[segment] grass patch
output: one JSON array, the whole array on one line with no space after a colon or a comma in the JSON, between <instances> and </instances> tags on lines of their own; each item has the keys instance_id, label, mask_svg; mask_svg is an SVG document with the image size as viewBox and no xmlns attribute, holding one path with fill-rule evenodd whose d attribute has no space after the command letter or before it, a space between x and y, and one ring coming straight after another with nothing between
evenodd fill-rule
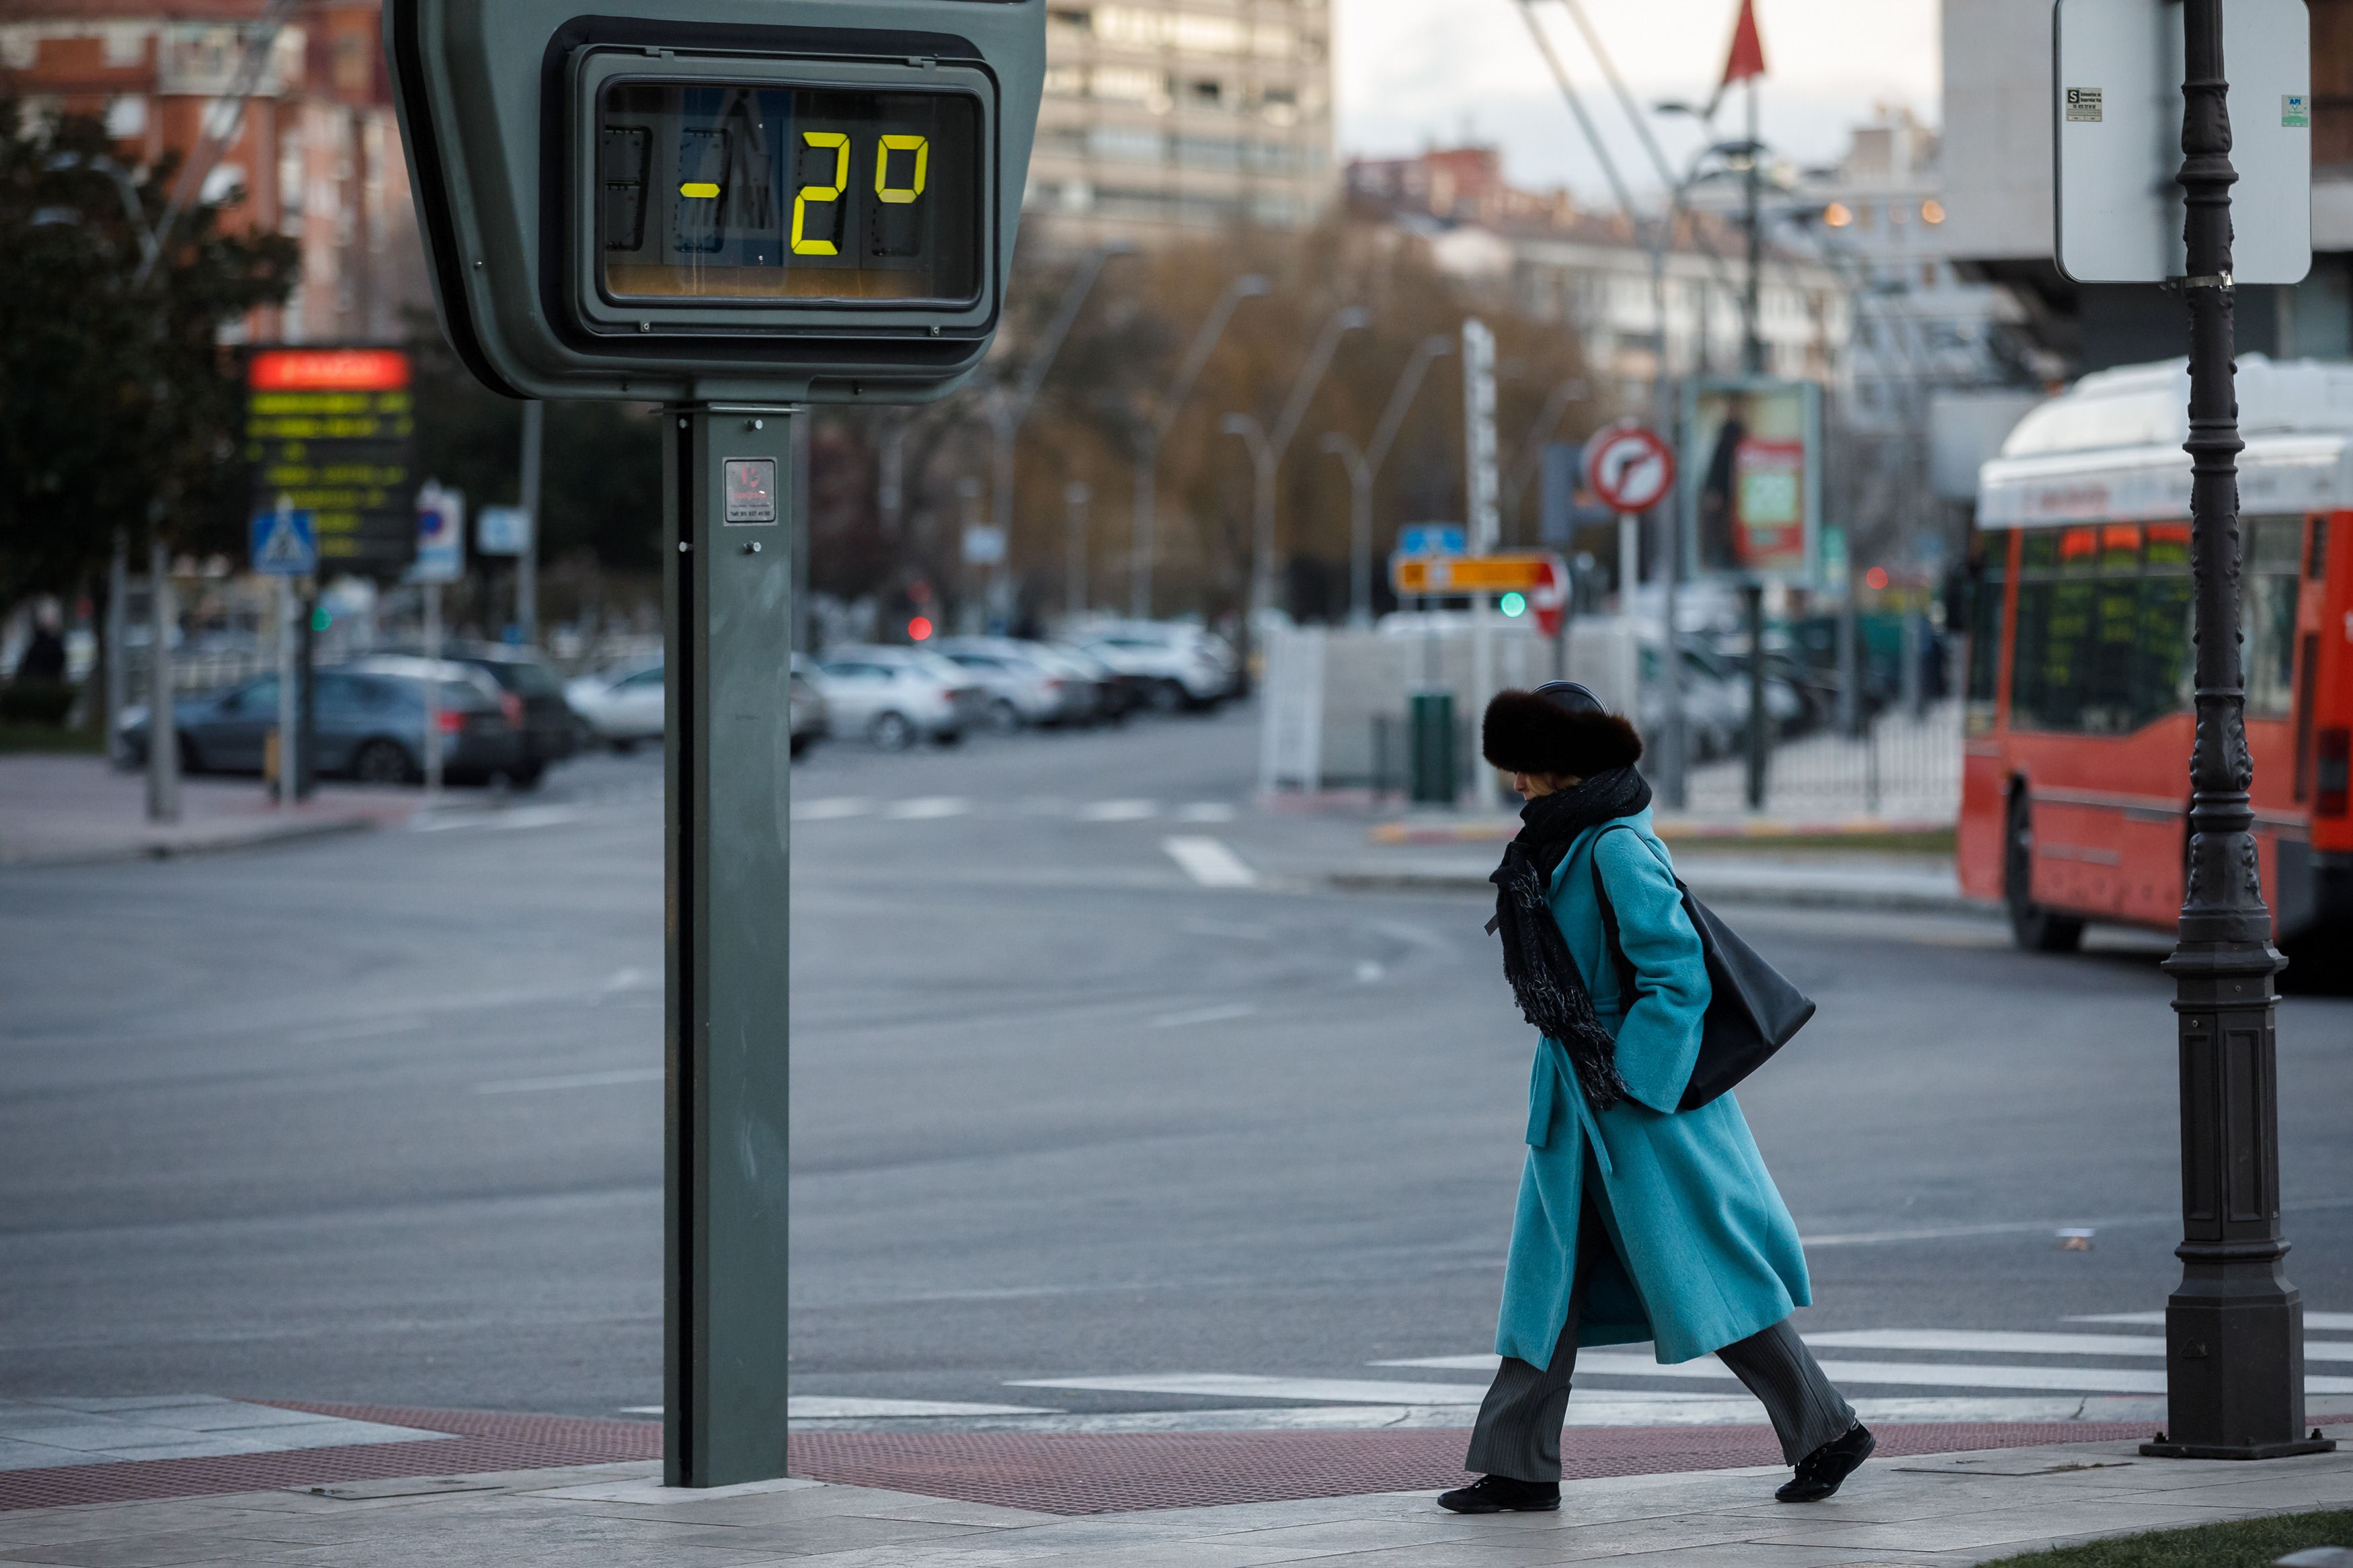
<instances>
[{"instance_id":1,"label":"grass patch","mask_svg":"<svg viewBox=\"0 0 2353 1568\"><path fill-rule=\"evenodd\" d=\"M1951 829L1909 832L1823 834L1820 835L1706 834L1668 828L1660 835L1674 848L1708 852L1755 852L1894 853L1950 858L1956 853L1957 833Z\"/></svg>"},{"instance_id":2,"label":"grass patch","mask_svg":"<svg viewBox=\"0 0 2353 1568\"><path fill-rule=\"evenodd\" d=\"M1988 1568L2266 1568L2283 1555L2317 1546L2353 1545L2353 1511L2326 1511L2234 1521L2140 1534L2002 1559Z\"/></svg>"},{"instance_id":3,"label":"grass patch","mask_svg":"<svg viewBox=\"0 0 2353 1568\"><path fill-rule=\"evenodd\" d=\"M36 724L0 723L0 753L26 753L101 754L105 750L103 734L93 730Z\"/></svg>"}]
</instances>

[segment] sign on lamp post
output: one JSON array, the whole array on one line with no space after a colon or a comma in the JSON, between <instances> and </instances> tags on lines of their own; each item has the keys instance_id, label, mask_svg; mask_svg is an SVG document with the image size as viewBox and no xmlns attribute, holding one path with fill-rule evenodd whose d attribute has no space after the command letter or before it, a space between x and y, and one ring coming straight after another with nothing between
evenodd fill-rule
<instances>
[{"instance_id":1,"label":"sign on lamp post","mask_svg":"<svg viewBox=\"0 0 2353 1568\"><path fill-rule=\"evenodd\" d=\"M2175 977L2183 1213L2182 1278L2166 1305L2168 1431L2140 1449L2150 1457L2261 1459L2334 1448L2306 1425L2302 1299L2284 1274L2277 1137L2276 970L2255 837L2241 639L2233 294L2238 282L2295 283L2309 267L2309 16L2302 0L2187 0L2177 8L2134 0L2059 0L2054 12L2055 260L2076 281L2168 283L2179 290L2189 315L2189 429L2195 659L2195 720L2184 904L2168 971Z\"/></svg>"}]
</instances>

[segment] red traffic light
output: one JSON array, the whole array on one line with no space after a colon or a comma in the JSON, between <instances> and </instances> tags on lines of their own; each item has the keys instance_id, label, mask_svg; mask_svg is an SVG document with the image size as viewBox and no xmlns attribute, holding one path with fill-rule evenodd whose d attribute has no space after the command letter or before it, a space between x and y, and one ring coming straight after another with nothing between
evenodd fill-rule
<instances>
[{"instance_id":1,"label":"red traffic light","mask_svg":"<svg viewBox=\"0 0 2353 1568\"><path fill-rule=\"evenodd\" d=\"M927 640L933 636L934 628L932 621L927 616L916 616L907 623L907 634L911 641L919 643Z\"/></svg>"}]
</instances>

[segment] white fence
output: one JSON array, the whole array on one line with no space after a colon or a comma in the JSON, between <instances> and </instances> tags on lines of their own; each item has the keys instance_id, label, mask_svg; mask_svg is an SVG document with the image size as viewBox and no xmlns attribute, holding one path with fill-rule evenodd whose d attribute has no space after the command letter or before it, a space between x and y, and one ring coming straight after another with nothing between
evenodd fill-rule
<instances>
[{"instance_id":1,"label":"white fence","mask_svg":"<svg viewBox=\"0 0 2353 1568\"><path fill-rule=\"evenodd\" d=\"M1916 720L1897 708L1880 714L1859 738L1822 730L1778 742L1770 754L1764 809L1775 816L1872 816L1909 821L1947 823L1957 820L1959 810L1963 752L1961 702L1950 700L1932 705ZM1688 806L1697 816L1727 816L1746 811L1746 763L1738 753L1691 768L1688 783Z\"/></svg>"},{"instance_id":2,"label":"white fence","mask_svg":"<svg viewBox=\"0 0 2353 1568\"><path fill-rule=\"evenodd\" d=\"M1411 693L1440 689L1452 693L1456 713L1458 773L1467 783L1477 762L1473 637L1466 625L1443 625L1426 630L1274 627L1267 634L1261 698L1261 786L1268 791L1369 788L1377 794L1402 790L1405 784L1405 726ZM1572 623L1565 646L1524 626L1497 625L1489 631L1491 689L1535 687L1560 672L1585 683L1613 709L1630 710L1639 669L1631 629L1615 619L1587 617Z\"/></svg>"}]
</instances>

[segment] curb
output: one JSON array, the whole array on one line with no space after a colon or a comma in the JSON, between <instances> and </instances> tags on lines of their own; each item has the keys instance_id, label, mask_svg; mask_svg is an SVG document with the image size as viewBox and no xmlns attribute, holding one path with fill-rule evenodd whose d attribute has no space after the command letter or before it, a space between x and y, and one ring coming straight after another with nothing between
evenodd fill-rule
<instances>
[{"instance_id":1,"label":"curb","mask_svg":"<svg viewBox=\"0 0 2353 1568\"><path fill-rule=\"evenodd\" d=\"M377 830L383 824L365 816L297 823L186 841L142 841L108 848L15 856L0 851L0 870L20 868L51 868L186 858Z\"/></svg>"},{"instance_id":2,"label":"curb","mask_svg":"<svg viewBox=\"0 0 2353 1568\"><path fill-rule=\"evenodd\" d=\"M1714 904L1876 910L1885 912L1985 915L1993 912L1996 906L1934 889L1809 882L1712 881L1703 873L1693 877L1685 867L1685 880L1695 893ZM1328 873L1325 884L1337 890L1400 893L1493 893L1493 886L1484 876L1451 870L1395 868L1356 868Z\"/></svg>"}]
</instances>

